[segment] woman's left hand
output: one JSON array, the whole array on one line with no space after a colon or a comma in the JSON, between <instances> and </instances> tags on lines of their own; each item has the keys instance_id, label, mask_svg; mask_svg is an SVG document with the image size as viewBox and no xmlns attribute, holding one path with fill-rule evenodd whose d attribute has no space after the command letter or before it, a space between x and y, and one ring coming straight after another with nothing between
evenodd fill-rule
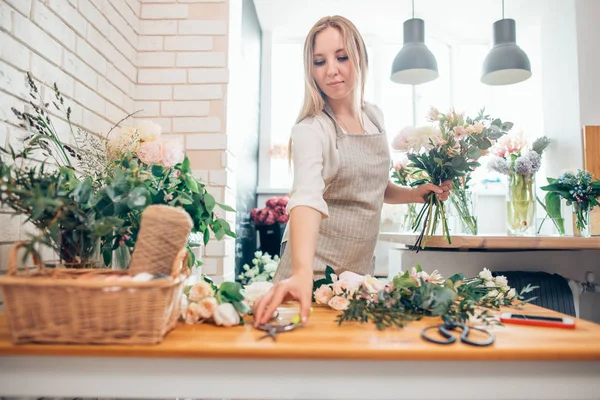
<instances>
[{"instance_id":1,"label":"woman's left hand","mask_svg":"<svg viewBox=\"0 0 600 400\"><path fill-rule=\"evenodd\" d=\"M427 196L432 192L436 193L436 194L440 200L444 201L448 199L452 185L452 181L450 180L445 181L439 186L434 185L430 183L423 184L413 188L414 198L414 203L424 203Z\"/></svg>"}]
</instances>

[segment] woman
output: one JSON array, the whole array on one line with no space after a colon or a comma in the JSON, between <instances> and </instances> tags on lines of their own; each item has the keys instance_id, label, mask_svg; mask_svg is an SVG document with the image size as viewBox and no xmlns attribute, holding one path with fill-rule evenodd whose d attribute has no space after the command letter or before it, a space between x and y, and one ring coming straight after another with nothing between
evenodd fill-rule
<instances>
[{"instance_id":1,"label":"woman","mask_svg":"<svg viewBox=\"0 0 600 400\"><path fill-rule=\"evenodd\" d=\"M300 303L301 321L307 322L312 297L313 279L322 277L327 265L339 273L346 269L363 275L374 273L374 251L378 236L381 210L384 202L391 204L422 203L429 192L435 192L443 201L448 198L450 183L445 181L440 187L428 183L414 188L399 187L389 181L389 170L391 163L381 110L375 106L364 103L363 98L368 62L365 45L360 34L350 21L339 16L321 18L307 35L304 48L305 80L305 100L297 123L292 129L291 136L292 158L294 166L294 182L288 205L290 219L282 241L282 257L274 278L274 287L254 304L255 326L265 323L282 302L295 299Z\"/></svg>"}]
</instances>

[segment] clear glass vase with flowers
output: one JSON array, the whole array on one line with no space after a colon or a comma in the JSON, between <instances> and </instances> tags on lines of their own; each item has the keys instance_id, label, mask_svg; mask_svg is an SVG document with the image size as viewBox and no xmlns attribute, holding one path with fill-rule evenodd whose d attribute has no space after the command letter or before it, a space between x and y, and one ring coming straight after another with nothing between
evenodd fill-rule
<instances>
[{"instance_id":1,"label":"clear glass vase with flowers","mask_svg":"<svg viewBox=\"0 0 600 400\"><path fill-rule=\"evenodd\" d=\"M477 160L491 147L493 142L505 134L502 122L498 119L492 121L488 127L479 122L468 119L453 109L444 114L440 113L436 108L432 108L427 118L432 124L421 127L406 127L394 139L392 146L397 151L406 152L410 162L408 166L424 173L424 179L412 181L410 186L416 186L426 182L439 185L443 182L452 181L459 177L463 177L480 165ZM451 243L450 231L446 214L446 206L437 196L432 193L425 199L425 203L419 212L415 221L414 228L421 230L414 247L418 250L424 248L429 237L437 232L438 226L441 226L441 234Z\"/></svg>"},{"instance_id":2,"label":"clear glass vase with flowers","mask_svg":"<svg viewBox=\"0 0 600 400\"><path fill-rule=\"evenodd\" d=\"M489 165L491 169L506 175L508 179L507 206L507 235L536 235L536 209L537 199L536 195L535 174L539 171L541 164L541 157L550 142L548 138L544 136L535 140L530 148L521 130L518 130L500 138L491 151L494 156L491 160Z\"/></svg>"}]
</instances>

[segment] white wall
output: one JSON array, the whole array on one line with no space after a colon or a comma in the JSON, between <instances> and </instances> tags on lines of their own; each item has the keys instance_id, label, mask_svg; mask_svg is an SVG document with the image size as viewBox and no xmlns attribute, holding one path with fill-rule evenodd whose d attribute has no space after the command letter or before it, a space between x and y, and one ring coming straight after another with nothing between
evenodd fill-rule
<instances>
[{"instance_id":1,"label":"white wall","mask_svg":"<svg viewBox=\"0 0 600 400\"><path fill-rule=\"evenodd\" d=\"M578 62L580 121L581 126L590 125L600 125L600 23L598 22L600 18L600 1L594 0L577 0L575 1Z\"/></svg>"}]
</instances>

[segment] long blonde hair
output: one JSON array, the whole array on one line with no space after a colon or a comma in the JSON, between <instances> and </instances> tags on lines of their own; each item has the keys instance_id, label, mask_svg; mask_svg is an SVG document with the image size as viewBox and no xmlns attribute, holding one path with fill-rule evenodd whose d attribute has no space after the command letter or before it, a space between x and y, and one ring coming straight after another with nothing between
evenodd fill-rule
<instances>
[{"instance_id":1,"label":"long blonde hair","mask_svg":"<svg viewBox=\"0 0 600 400\"><path fill-rule=\"evenodd\" d=\"M315 40L317 35L329 27L336 28L342 36L344 43L345 49L352 64L355 72L355 87L353 103L354 107L354 112L358 114L360 120L361 112L364 102L364 91L366 76L368 69L368 58L365 44L361 35L353 23L344 17L336 15L324 17L317 21L308 33L304 45L304 59L305 87L304 102L296 122L296 124L307 118L319 115L323 110L326 103L326 96L323 91L319 88L312 74L313 64L313 57ZM291 162L291 151L292 143L290 138L289 147L289 157Z\"/></svg>"}]
</instances>

